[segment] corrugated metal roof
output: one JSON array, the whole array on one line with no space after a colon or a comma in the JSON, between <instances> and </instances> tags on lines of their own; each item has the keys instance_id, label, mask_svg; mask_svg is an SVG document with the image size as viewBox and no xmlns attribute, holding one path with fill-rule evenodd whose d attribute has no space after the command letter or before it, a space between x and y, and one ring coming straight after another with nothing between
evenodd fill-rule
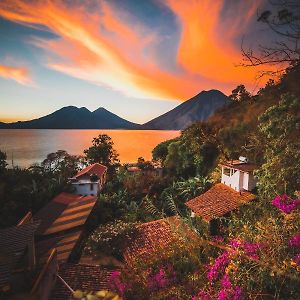
<instances>
[{"instance_id":1,"label":"corrugated metal roof","mask_svg":"<svg viewBox=\"0 0 300 300\"><path fill-rule=\"evenodd\" d=\"M1 229L0 232L0 287L9 284L10 280L11 274L17 263L24 253L27 246L34 237L34 233L40 224L39 220L34 222L31 222L17 226L13 226L5 229Z\"/></svg>"},{"instance_id":2,"label":"corrugated metal roof","mask_svg":"<svg viewBox=\"0 0 300 300\"><path fill-rule=\"evenodd\" d=\"M48 235L57 233L77 227L83 225L86 221L96 202L96 196L82 196L71 194L65 193L61 193L50 202L37 213L34 217L35 220L40 220L41 224L38 229L37 233L40 235Z\"/></svg>"},{"instance_id":3,"label":"corrugated metal roof","mask_svg":"<svg viewBox=\"0 0 300 300\"><path fill-rule=\"evenodd\" d=\"M57 259L59 263L67 261L69 257L72 252L74 247L81 236L82 230L78 230L69 234L60 235L43 240L36 243L36 252L37 256L39 259L39 264L42 265L47 259L51 251L51 249L56 248L57 252Z\"/></svg>"}]
</instances>

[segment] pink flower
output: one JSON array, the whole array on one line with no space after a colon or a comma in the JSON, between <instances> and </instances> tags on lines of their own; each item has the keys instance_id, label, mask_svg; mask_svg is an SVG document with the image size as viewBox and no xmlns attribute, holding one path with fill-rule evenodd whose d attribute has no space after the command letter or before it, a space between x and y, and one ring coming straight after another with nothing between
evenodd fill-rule
<instances>
[{"instance_id":1,"label":"pink flower","mask_svg":"<svg viewBox=\"0 0 300 300\"><path fill-rule=\"evenodd\" d=\"M277 195L272 201L272 204L287 214L291 213L300 203L300 199L294 199L290 198L285 194L281 195Z\"/></svg>"},{"instance_id":2,"label":"pink flower","mask_svg":"<svg viewBox=\"0 0 300 300\"><path fill-rule=\"evenodd\" d=\"M210 282L214 280L218 277L219 273L223 273L225 270L225 269L229 262L229 253L227 252L225 252L218 257L217 257L213 265L211 266L210 267L207 276Z\"/></svg>"},{"instance_id":3,"label":"pink flower","mask_svg":"<svg viewBox=\"0 0 300 300\"><path fill-rule=\"evenodd\" d=\"M231 284L230 279L228 275L226 274L225 273L222 279L221 283L223 287L223 288L227 289L231 289L232 287L232 282Z\"/></svg>"},{"instance_id":4,"label":"pink flower","mask_svg":"<svg viewBox=\"0 0 300 300\"><path fill-rule=\"evenodd\" d=\"M289 240L289 245L292 247L299 247L300 245L300 233L298 233Z\"/></svg>"}]
</instances>

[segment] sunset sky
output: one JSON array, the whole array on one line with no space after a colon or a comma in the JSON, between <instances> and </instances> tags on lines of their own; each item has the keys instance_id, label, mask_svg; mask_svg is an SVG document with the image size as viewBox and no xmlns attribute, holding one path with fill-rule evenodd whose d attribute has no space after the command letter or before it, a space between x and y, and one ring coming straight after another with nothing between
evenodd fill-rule
<instances>
[{"instance_id":1,"label":"sunset sky","mask_svg":"<svg viewBox=\"0 0 300 300\"><path fill-rule=\"evenodd\" d=\"M252 92L257 85L255 78L258 69L236 67L242 61L240 48L242 39L249 46L267 38L269 34L257 20L257 15L266 5L264 0L214 0L98 0L40 1L0 0L0 120L5 122L30 119L47 114L66 105L84 106L91 110L101 106L131 121L143 123L167 111L203 90L218 89L229 95L233 88L242 82Z\"/></svg>"}]
</instances>

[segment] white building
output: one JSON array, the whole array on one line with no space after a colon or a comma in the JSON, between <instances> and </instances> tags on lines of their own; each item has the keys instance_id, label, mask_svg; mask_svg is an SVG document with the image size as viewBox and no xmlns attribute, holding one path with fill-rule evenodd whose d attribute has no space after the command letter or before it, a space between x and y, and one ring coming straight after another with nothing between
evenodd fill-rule
<instances>
[{"instance_id":1,"label":"white building","mask_svg":"<svg viewBox=\"0 0 300 300\"><path fill-rule=\"evenodd\" d=\"M104 185L106 179L107 167L98 163L95 163L85 168L79 172L72 178L70 178L71 183L72 185L75 189L74 193L78 195L82 195L85 196L89 195L93 196L97 196L102 189Z\"/></svg>"},{"instance_id":2,"label":"white building","mask_svg":"<svg viewBox=\"0 0 300 300\"><path fill-rule=\"evenodd\" d=\"M228 161L221 164L222 169L222 173L221 182L222 183L230 187L236 191L240 192L245 191L252 191L256 186L256 180L252 172L257 168L256 165L248 163L247 159L243 157L240 157L239 160Z\"/></svg>"}]
</instances>

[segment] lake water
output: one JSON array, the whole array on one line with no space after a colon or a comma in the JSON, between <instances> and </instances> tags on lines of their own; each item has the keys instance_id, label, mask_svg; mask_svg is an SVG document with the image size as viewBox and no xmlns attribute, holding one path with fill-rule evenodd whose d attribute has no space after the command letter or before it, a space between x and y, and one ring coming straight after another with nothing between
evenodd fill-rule
<instances>
[{"instance_id":1,"label":"lake water","mask_svg":"<svg viewBox=\"0 0 300 300\"><path fill-rule=\"evenodd\" d=\"M69 154L79 155L83 154L83 150L87 148L91 145L92 139L100 134L106 134L110 136L114 143L114 147L120 155L120 159L122 163L129 162L136 162L137 158L141 156L148 160L151 159L151 152L154 147L161 142L179 136L180 132L176 131L144 130L61 130L43 129L39 130L31 129L2 129L0 132L0 150L6 152L8 158L8 162L11 166L12 158L15 165L27 167L36 162L40 162L45 158L47 154L59 150L66 150Z\"/></svg>"}]
</instances>

